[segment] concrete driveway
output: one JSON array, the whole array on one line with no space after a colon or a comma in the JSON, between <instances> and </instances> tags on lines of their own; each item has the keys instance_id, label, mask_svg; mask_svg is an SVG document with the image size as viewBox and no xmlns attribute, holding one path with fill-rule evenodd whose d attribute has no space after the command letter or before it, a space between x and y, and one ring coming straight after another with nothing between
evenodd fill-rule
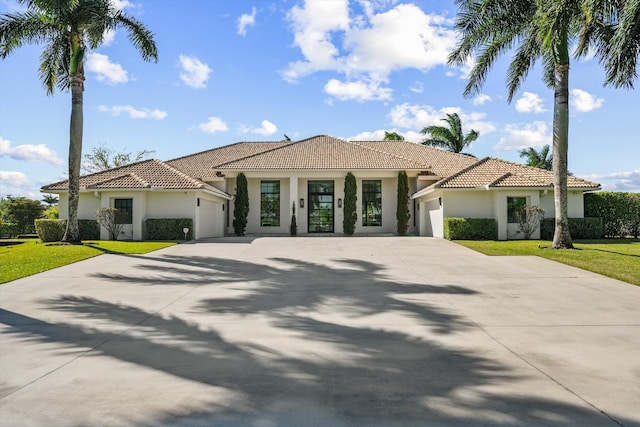
<instances>
[{"instance_id":1,"label":"concrete driveway","mask_svg":"<svg viewBox=\"0 0 640 427\"><path fill-rule=\"evenodd\" d=\"M321 238L220 239L179 245L142 256L105 255L0 286L0 426L405 426L438 425L554 425L640 426L640 288L535 257L488 257L443 240L411 237Z\"/></svg>"}]
</instances>

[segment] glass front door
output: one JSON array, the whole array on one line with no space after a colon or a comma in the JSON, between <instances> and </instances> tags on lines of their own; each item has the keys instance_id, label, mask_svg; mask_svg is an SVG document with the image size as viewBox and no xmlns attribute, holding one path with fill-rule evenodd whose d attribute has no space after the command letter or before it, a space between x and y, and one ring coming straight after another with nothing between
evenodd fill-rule
<instances>
[{"instance_id":1,"label":"glass front door","mask_svg":"<svg viewBox=\"0 0 640 427\"><path fill-rule=\"evenodd\" d=\"M308 181L308 197L309 201L308 212L308 233L334 233L334 181Z\"/></svg>"}]
</instances>

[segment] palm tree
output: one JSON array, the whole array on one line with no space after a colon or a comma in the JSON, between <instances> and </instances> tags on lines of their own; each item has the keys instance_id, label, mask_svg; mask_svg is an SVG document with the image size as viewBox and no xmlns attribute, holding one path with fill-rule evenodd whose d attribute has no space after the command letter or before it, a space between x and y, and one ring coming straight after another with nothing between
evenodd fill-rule
<instances>
[{"instance_id":1,"label":"palm tree","mask_svg":"<svg viewBox=\"0 0 640 427\"><path fill-rule=\"evenodd\" d=\"M449 127L431 125L423 128L421 133L431 137L422 141L422 145L428 145L442 148L455 153L459 153L479 137L479 131L472 130L465 136L462 130L461 121L457 113L447 114L447 118L441 119L448 123Z\"/></svg>"},{"instance_id":2,"label":"palm tree","mask_svg":"<svg viewBox=\"0 0 640 427\"><path fill-rule=\"evenodd\" d=\"M593 48L597 57L609 72L606 83L618 84L632 81L636 72L625 73L615 67L610 41L614 35L617 22L619 0L458 0L460 10L457 16L455 25L462 35L461 42L448 59L451 65L462 65L473 55L475 60L464 94L470 96L479 93L489 71L498 57L515 49L515 53L507 71L508 99L509 103L537 61L541 60L543 68L543 79L547 86L554 89L553 150L554 195L556 223L552 248L558 249L573 248L568 226L567 203L567 175L569 108L569 84L570 46L577 45L576 55L584 56ZM623 35L618 37L636 47L635 55L629 56L627 48L625 59L635 65L624 64L624 70L635 69L640 38L632 40ZM638 0L627 0L629 5Z\"/></svg>"},{"instance_id":3,"label":"palm tree","mask_svg":"<svg viewBox=\"0 0 640 427\"><path fill-rule=\"evenodd\" d=\"M519 154L521 158L525 158L527 160L526 164L529 166L535 167L547 170L552 170L552 162L553 156L550 152L550 146L547 144L541 148L539 152L532 147L520 150Z\"/></svg>"},{"instance_id":4,"label":"palm tree","mask_svg":"<svg viewBox=\"0 0 640 427\"><path fill-rule=\"evenodd\" d=\"M157 49L151 32L139 21L114 8L110 0L17 0L28 7L26 12L1 15L0 20L0 55L3 59L25 43L44 43L44 48L41 55L40 76L48 95L53 95L56 87L63 91L71 91L71 108L68 170L69 182L69 214L66 230L62 241L68 243L80 243L77 214L78 208L80 167L82 159L84 72L83 65L89 49L95 49L101 45L106 31L122 27L127 31L131 42L137 49L144 60L157 60Z\"/></svg>"},{"instance_id":5,"label":"palm tree","mask_svg":"<svg viewBox=\"0 0 640 427\"><path fill-rule=\"evenodd\" d=\"M405 139L403 136L396 132L391 132L385 131L385 135L383 139L385 141L404 141Z\"/></svg>"}]
</instances>

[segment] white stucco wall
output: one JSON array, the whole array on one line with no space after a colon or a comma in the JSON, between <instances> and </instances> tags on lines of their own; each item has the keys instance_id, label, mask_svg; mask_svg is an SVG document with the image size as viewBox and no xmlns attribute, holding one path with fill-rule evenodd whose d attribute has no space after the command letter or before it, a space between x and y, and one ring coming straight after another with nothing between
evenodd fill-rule
<instances>
[{"instance_id":1,"label":"white stucco wall","mask_svg":"<svg viewBox=\"0 0 640 427\"><path fill-rule=\"evenodd\" d=\"M420 229L420 236L429 237L436 237L443 238L443 208L440 204L440 200L439 196L420 202L419 206L419 215L420 221L419 225Z\"/></svg>"},{"instance_id":2,"label":"white stucco wall","mask_svg":"<svg viewBox=\"0 0 640 427\"><path fill-rule=\"evenodd\" d=\"M444 217L473 218L494 218L494 209L492 197L492 192L484 190L474 190L470 191L460 190L452 190L443 192L443 210Z\"/></svg>"}]
</instances>

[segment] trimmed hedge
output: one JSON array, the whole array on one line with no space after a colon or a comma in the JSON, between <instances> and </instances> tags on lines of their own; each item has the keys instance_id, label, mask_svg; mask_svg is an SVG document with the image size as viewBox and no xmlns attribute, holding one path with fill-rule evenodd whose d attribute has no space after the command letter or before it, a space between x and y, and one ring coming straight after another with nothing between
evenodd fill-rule
<instances>
[{"instance_id":1,"label":"trimmed hedge","mask_svg":"<svg viewBox=\"0 0 640 427\"><path fill-rule=\"evenodd\" d=\"M183 240L185 237L183 232L183 228L188 227L187 240L193 240L193 220L189 218L164 218L162 219L147 219L145 222L145 236L146 240Z\"/></svg>"},{"instance_id":2,"label":"trimmed hedge","mask_svg":"<svg viewBox=\"0 0 640 427\"><path fill-rule=\"evenodd\" d=\"M35 222L35 228L39 238L44 242L55 242L59 241L63 238L66 227L66 220L46 219L37 219ZM98 222L94 220L82 220L78 220L79 231L81 240L100 240L100 232Z\"/></svg>"},{"instance_id":3,"label":"trimmed hedge","mask_svg":"<svg viewBox=\"0 0 640 427\"><path fill-rule=\"evenodd\" d=\"M587 193L584 198L585 210L585 216L602 218L603 234L607 237L625 237L632 236L636 238L640 235L640 193L612 192Z\"/></svg>"},{"instance_id":4,"label":"trimmed hedge","mask_svg":"<svg viewBox=\"0 0 640 427\"><path fill-rule=\"evenodd\" d=\"M489 218L458 218L448 217L444 219L444 238L450 240L495 240L497 237L497 223L495 219Z\"/></svg>"},{"instance_id":5,"label":"trimmed hedge","mask_svg":"<svg viewBox=\"0 0 640 427\"><path fill-rule=\"evenodd\" d=\"M13 238L19 235L20 233L19 227L17 224L8 222L2 222L0 225L0 238Z\"/></svg>"},{"instance_id":6,"label":"trimmed hedge","mask_svg":"<svg viewBox=\"0 0 640 427\"><path fill-rule=\"evenodd\" d=\"M603 235L603 224L601 218L588 217L590 218L568 218L569 226L569 231L573 239L600 239ZM541 223L541 240L552 240L555 229L555 218L544 218Z\"/></svg>"}]
</instances>

